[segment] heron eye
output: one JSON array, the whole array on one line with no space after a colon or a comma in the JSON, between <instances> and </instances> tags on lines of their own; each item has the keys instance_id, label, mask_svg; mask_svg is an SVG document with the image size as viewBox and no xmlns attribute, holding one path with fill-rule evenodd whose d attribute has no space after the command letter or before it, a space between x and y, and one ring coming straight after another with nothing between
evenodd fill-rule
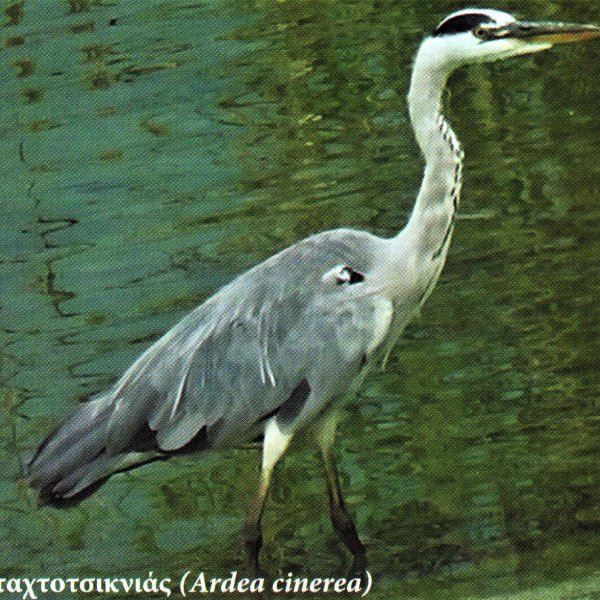
<instances>
[{"instance_id":1,"label":"heron eye","mask_svg":"<svg viewBox=\"0 0 600 600\"><path fill-rule=\"evenodd\" d=\"M336 283L339 285L347 284L350 285L362 282L365 278L363 274L349 267L345 266L339 272L336 278Z\"/></svg>"},{"instance_id":2,"label":"heron eye","mask_svg":"<svg viewBox=\"0 0 600 600\"><path fill-rule=\"evenodd\" d=\"M488 28L480 26L472 30L472 34L477 38L480 39L485 40L489 38L489 28Z\"/></svg>"}]
</instances>

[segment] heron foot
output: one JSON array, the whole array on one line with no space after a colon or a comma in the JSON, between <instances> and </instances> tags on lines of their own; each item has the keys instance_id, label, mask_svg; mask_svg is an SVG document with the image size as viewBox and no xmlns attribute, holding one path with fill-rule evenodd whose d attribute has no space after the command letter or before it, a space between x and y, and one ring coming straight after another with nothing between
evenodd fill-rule
<instances>
[{"instance_id":1,"label":"heron foot","mask_svg":"<svg viewBox=\"0 0 600 600\"><path fill-rule=\"evenodd\" d=\"M255 576L260 576L261 574L260 563L259 558L263 540L262 539L262 534L259 526L250 525L245 528L244 535L244 546L248 562Z\"/></svg>"},{"instance_id":2,"label":"heron foot","mask_svg":"<svg viewBox=\"0 0 600 600\"><path fill-rule=\"evenodd\" d=\"M366 548L359 538L356 527L348 512L343 504L331 505L331 511L332 523L340 539L353 556L353 559L350 570L350 574L355 575L364 576L367 568Z\"/></svg>"},{"instance_id":3,"label":"heron foot","mask_svg":"<svg viewBox=\"0 0 600 600\"><path fill-rule=\"evenodd\" d=\"M364 552L361 554L354 554L352 563L350 568L349 575L350 577L354 575L366 580L367 562L366 553Z\"/></svg>"}]
</instances>

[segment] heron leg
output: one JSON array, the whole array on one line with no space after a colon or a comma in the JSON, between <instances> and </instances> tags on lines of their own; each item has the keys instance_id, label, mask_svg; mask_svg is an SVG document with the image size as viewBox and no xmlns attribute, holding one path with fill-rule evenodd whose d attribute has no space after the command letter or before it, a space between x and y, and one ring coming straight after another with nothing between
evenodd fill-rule
<instances>
[{"instance_id":1,"label":"heron leg","mask_svg":"<svg viewBox=\"0 0 600 600\"><path fill-rule=\"evenodd\" d=\"M335 421L329 421L322 427L318 437L323 462L325 478L327 485L331 518L333 526L344 544L353 555L352 571L362 573L366 570L366 550L358 535L356 526L346 507L341 489L335 454L332 447L335 430Z\"/></svg>"},{"instance_id":2,"label":"heron leg","mask_svg":"<svg viewBox=\"0 0 600 600\"><path fill-rule=\"evenodd\" d=\"M277 424L276 418L272 418L266 426L264 436L261 472L258 490L250 506L244 529L244 543L248 559L255 572L259 573L259 556L262 545L262 535L261 526L263 511L269 488L273 469L287 448L292 437L290 433L284 433Z\"/></svg>"}]
</instances>

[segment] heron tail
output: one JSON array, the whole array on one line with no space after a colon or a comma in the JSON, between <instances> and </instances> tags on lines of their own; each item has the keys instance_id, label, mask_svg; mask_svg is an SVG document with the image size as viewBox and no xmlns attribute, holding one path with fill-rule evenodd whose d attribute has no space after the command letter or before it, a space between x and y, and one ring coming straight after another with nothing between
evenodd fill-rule
<instances>
[{"instance_id":1,"label":"heron tail","mask_svg":"<svg viewBox=\"0 0 600 600\"><path fill-rule=\"evenodd\" d=\"M67 508L77 504L95 492L112 474L131 469L164 457L144 450L143 446L129 448L115 454L108 450L107 437L109 422L114 406L113 400L109 395L84 404L66 419L43 441L28 464L28 483L35 489L39 490L40 503L58 508Z\"/></svg>"}]
</instances>

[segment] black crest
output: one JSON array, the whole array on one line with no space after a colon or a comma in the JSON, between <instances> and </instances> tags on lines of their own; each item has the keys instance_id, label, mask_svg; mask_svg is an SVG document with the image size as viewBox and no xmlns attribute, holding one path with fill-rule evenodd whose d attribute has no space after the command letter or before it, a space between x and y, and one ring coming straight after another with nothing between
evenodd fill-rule
<instances>
[{"instance_id":1,"label":"black crest","mask_svg":"<svg viewBox=\"0 0 600 600\"><path fill-rule=\"evenodd\" d=\"M450 17L443 21L433 33L432 36L441 36L462 33L470 31L482 24L496 22L490 17L484 13L470 12Z\"/></svg>"}]
</instances>

